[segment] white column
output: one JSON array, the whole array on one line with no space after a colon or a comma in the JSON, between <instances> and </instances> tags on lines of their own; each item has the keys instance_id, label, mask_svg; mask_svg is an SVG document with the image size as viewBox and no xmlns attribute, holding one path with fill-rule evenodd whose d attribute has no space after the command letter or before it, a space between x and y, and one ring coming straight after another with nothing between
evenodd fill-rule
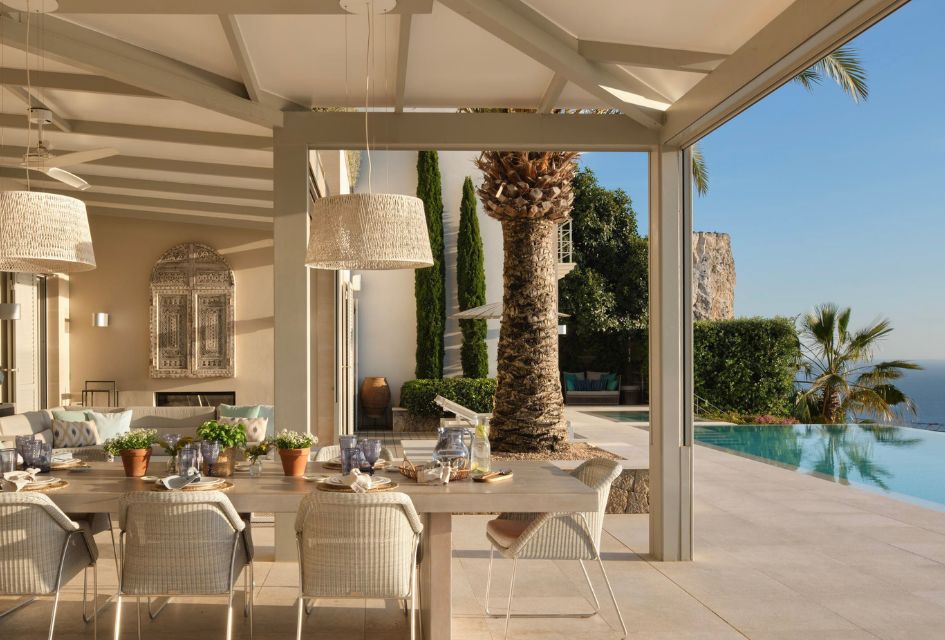
<instances>
[{"instance_id":1,"label":"white column","mask_svg":"<svg viewBox=\"0 0 945 640\"><path fill-rule=\"evenodd\" d=\"M311 412L310 284L309 269L304 265L309 231L308 204L308 174L309 170L307 145L284 139L280 128L274 129L274 399L276 428L303 431L312 431ZM277 561L294 561L297 555L293 528L294 516L278 513L275 520L275 556Z\"/></svg>"},{"instance_id":2,"label":"white column","mask_svg":"<svg viewBox=\"0 0 945 640\"><path fill-rule=\"evenodd\" d=\"M692 560L692 389L691 200L691 156L688 150L661 148L650 152L649 275L650 466L650 553L657 560Z\"/></svg>"}]
</instances>

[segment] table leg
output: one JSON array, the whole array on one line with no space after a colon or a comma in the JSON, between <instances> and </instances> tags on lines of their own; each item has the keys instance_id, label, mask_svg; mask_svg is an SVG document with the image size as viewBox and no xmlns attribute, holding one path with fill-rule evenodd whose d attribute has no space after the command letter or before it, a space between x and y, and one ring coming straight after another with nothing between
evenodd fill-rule
<instances>
[{"instance_id":1,"label":"table leg","mask_svg":"<svg viewBox=\"0 0 945 640\"><path fill-rule=\"evenodd\" d=\"M274 549L276 562L297 562L298 558L298 552L295 529L295 523L296 515L293 513L274 513Z\"/></svg>"},{"instance_id":2,"label":"table leg","mask_svg":"<svg viewBox=\"0 0 945 640\"><path fill-rule=\"evenodd\" d=\"M444 640L451 637L451 586L452 546L451 541L452 517L450 513L423 514L424 528L422 539L423 549L423 557L419 573L422 629L423 637L432 640Z\"/></svg>"}]
</instances>

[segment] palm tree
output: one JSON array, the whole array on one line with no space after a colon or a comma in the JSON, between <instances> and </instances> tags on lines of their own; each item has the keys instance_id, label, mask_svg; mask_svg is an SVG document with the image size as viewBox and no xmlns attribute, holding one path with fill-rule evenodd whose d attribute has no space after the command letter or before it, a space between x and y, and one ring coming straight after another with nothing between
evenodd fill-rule
<instances>
[{"instance_id":1,"label":"palm tree","mask_svg":"<svg viewBox=\"0 0 945 640\"><path fill-rule=\"evenodd\" d=\"M845 45L840 47L797 75L793 79L810 92L826 78L833 80L856 103L867 100L869 93L866 73L858 54L854 48ZM709 187L709 177L708 168L700 148L697 144L692 146L692 176L693 184L699 195L707 195Z\"/></svg>"},{"instance_id":2,"label":"palm tree","mask_svg":"<svg viewBox=\"0 0 945 640\"><path fill-rule=\"evenodd\" d=\"M566 440L566 428L558 368L556 241L556 226L568 219L573 201L572 182L576 169L576 152L529 152L485 151L476 163L485 176L477 191L487 214L501 222L503 231L504 267L503 311L497 355L497 385L493 415L490 425L490 439L495 450L521 452L558 450Z\"/></svg>"},{"instance_id":3,"label":"palm tree","mask_svg":"<svg viewBox=\"0 0 945 640\"><path fill-rule=\"evenodd\" d=\"M846 422L849 416L857 421L863 415L890 421L904 410L916 414L915 402L892 383L902 377L904 371L922 369L917 363L901 360L894 360L872 363L873 353L879 342L890 334L893 329L888 319L881 319L859 330L850 331L851 308L839 309L834 304L823 304L802 319L799 333L804 360L802 367L806 377L797 398L797 413L803 421L833 424Z\"/></svg>"}]
</instances>

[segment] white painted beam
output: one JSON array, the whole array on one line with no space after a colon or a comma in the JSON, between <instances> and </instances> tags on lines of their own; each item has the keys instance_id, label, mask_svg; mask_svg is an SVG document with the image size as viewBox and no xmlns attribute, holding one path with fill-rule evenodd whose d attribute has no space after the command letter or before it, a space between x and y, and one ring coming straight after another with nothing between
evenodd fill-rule
<instances>
[{"instance_id":1,"label":"white painted beam","mask_svg":"<svg viewBox=\"0 0 945 640\"><path fill-rule=\"evenodd\" d=\"M691 155L678 149L662 147L650 153L649 172L649 288L650 456L650 503L649 532L650 556L659 561L692 560L692 369L691 238Z\"/></svg>"},{"instance_id":2,"label":"white painted beam","mask_svg":"<svg viewBox=\"0 0 945 640\"><path fill-rule=\"evenodd\" d=\"M796 0L792 4L677 101L667 111L661 141L681 147L690 145L765 96L812 64L905 4L908 0Z\"/></svg>"},{"instance_id":3,"label":"white painted beam","mask_svg":"<svg viewBox=\"0 0 945 640\"><path fill-rule=\"evenodd\" d=\"M264 221L272 219L272 207L223 204L211 202L152 197L134 196L97 192L92 189L80 192L73 190L44 188L38 189L45 192L74 197L94 206L129 209L144 209L154 211L190 212L204 214L215 214Z\"/></svg>"},{"instance_id":4,"label":"white painted beam","mask_svg":"<svg viewBox=\"0 0 945 640\"><path fill-rule=\"evenodd\" d=\"M266 150L271 148L271 138L263 136L147 126L93 121L67 120L68 131L63 131L62 134L70 134L183 144L254 150ZM0 127L25 129L27 125L26 115L0 114Z\"/></svg>"},{"instance_id":5,"label":"white painted beam","mask_svg":"<svg viewBox=\"0 0 945 640\"><path fill-rule=\"evenodd\" d=\"M714 69L726 58L725 54L608 42L584 40L578 40L578 52L587 59L592 61L613 64L624 64L643 67L672 70L707 73Z\"/></svg>"},{"instance_id":6,"label":"white painted beam","mask_svg":"<svg viewBox=\"0 0 945 640\"><path fill-rule=\"evenodd\" d=\"M558 72L554 74L539 103L538 109L538 113L545 114L551 113L560 97L567 83L567 78Z\"/></svg>"},{"instance_id":7,"label":"white painted beam","mask_svg":"<svg viewBox=\"0 0 945 640\"><path fill-rule=\"evenodd\" d=\"M180 223L255 229L256 230L271 231L273 227L272 219L259 220L215 214L187 213L181 213L162 211L155 211L140 209L128 209L93 206L86 206L89 214L93 215L135 219L153 220L176 224Z\"/></svg>"},{"instance_id":8,"label":"white painted beam","mask_svg":"<svg viewBox=\"0 0 945 640\"><path fill-rule=\"evenodd\" d=\"M588 61L576 51L576 42L570 42L561 38L559 29L538 13L519 0L439 0L443 4L508 44L602 100L606 104L620 111L647 127L655 129L661 127L661 117L658 112L642 108L665 109L669 104L669 100L647 84L619 69Z\"/></svg>"},{"instance_id":9,"label":"white painted beam","mask_svg":"<svg viewBox=\"0 0 945 640\"><path fill-rule=\"evenodd\" d=\"M405 93L409 52L412 16L408 14L400 16L396 77L394 106L395 104L395 112L399 113L403 111L405 100Z\"/></svg>"},{"instance_id":10,"label":"white painted beam","mask_svg":"<svg viewBox=\"0 0 945 640\"><path fill-rule=\"evenodd\" d=\"M658 133L621 115L506 113L370 113L371 144L378 148L401 150L433 149L438 150L471 150L494 149L606 151L647 151L658 143ZM364 113L326 112L286 112L283 136L303 142L317 149L362 149L364 145Z\"/></svg>"},{"instance_id":11,"label":"white painted beam","mask_svg":"<svg viewBox=\"0 0 945 640\"><path fill-rule=\"evenodd\" d=\"M160 14L205 15L225 14L244 15L290 14L299 15L336 15L345 13L336 0L139 0L58 0L59 8L57 14ZM428 14L432 12L433 0L399 0L391 14Z\"/></svg>"},{"instance_id":12,"label":"white painted beam","mask_svg":"<svg viewBox=\"0 0 945 640\"><path fill-rule=\"evenodd\" d=\"M101 193L101 189L117 189L150 192L183 196L200 196L233 200L247 200L264 202L273 200L271 189L251 189L160 180L152 180L99 175L91 175L81 172L81 168L76 168L75 173L81 173L91 184L96 193ZM30 183L60 188L63 184L53 178L39 172L31 172ZM0 178L19 180L25 183L25 173L23 169L10 167L0 167Z\"/></svg>"},{"instance_id":13,"label":"white painted beam","mask_svg":"<svg viewBox=\"0 0 945 640\"><path fill-rule=\"evenodd\" d=\"M34 93L30 94L26 88L18 86L6 86L5 88L11 93L17 97L25 104L27 108L37 108L49 110L51 123L62 132L71 132L72 130L70 123L58 113L56 108L52 106Z\"/></svg>"},{"instance_id":14,"label":"white painted beam","mask_svg":"<svg viewBox=\"0 0 945 640\"><path fill-rule=\"evenodd\" d=\"M244 38L240 29L237 17L233 15L225 14L219 16L220 22L233 57L237 65L249 98L255 102L260 102L261 92L260 85L254 65Z\"/></svg>"},{"instance_id":15,"label":"white painted beam","mask_svg":"<svg viewBox=\"0 0 945 640\"><path fill-rule=\"evenodd\" d=\"M30 70L29 80L25 69L2 67L0 71L0 84L7 86L25 86L30 83L34 88L41 88L92 93L146 97L161 97L156 93L102 76L94 75L36 70Z\"/></svg>"},{"instance_id":16,"label":"white painted beam","mask_svg":"<svg viewBox=\"0 0 945 640\"><path fill-rule=\"evenodd\" d=\"M113 167L124 169L136 169L146 171L171 172L195 176L210 176L238 178L267 181L272 181L272 168L267 167L199 162L180 159L153 158L137 156L117 155L86 163L90 165ZM19 162L27 151L25 147L3 145L0 149L0 158L6 158ZM53 149L54 155L61 155L81 149L65 149L57 147Z\"/></svg>"},{"instance_id":17,"label":"white painted beam","mask_svg":"<svg viewBox=\"0 0 945 640\"><path fill-rule=\"evenodd\" d=\"M214 84L210 76L176 60L51 16L45 16L42 23L43 27L42 38L32 38L30 49L51 59L145 89L166 97L180 100L265 127L279 126L282 120L282 112L271 106L256 103ZM0 16L0 25L4 38L4 44L25 49L27 40L26 24L7 16Z\"/></svg>"}]
</instances>

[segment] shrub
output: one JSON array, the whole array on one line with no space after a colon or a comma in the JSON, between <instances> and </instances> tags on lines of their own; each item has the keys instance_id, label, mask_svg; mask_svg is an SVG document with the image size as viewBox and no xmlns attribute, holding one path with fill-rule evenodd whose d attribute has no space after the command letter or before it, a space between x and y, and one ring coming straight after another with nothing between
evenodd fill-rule
<instances>
[{"instance_id":1,"label":"shrub","mask_svg":"<svg viewBox=\"0 0 945 640\"><path fill-rule=\"evenodd\" d=\"M794 393L794 383L800 356L800 348L794 324L787 318L748 318L746 319L696 322L694 328L694 391L699 405L703 402L717 411L759 415L790 415Z\"/></svg>"},{"instance_id":2,"label":"shrub","mask_svg":"<svg viewBox=\"0 0 945 640\"><path fill-rule=\"evenodd\" d=\"M103 445L103 450L110 455L118 455L122 450L147 449L157 442L157 431L154 429L135 429L106 440Z\"/></svg>"},{"instance_id":3,"label":"shrub","mask_svg":"<svg viewBox=\"0 0 945 640\"><path fill-rule=\"evenodd\" d=\"M420 151L418 155L417 172L418 176L417 197L423 200L431 249L434 262L433 266L415 270L415 291L417 334L416 361L416 375L420 378L441 378L443 369L445 321L446 317L444 281L445 275L443 229L443 206L440 174L437 151Z\"/></svg>"},{"instance_id":4,"label":"shrub","mask_svg":"<svg viewBox=\"0 0 945 640\"><path fill-rule=\"evenodd\" d=\"M492 378L447 378L445 379L418 379L405 382L402 387L400 404L413 416L442 417L446 415L433 401L438 394L478 413L492 413L496 385L496 380Z\"/></svg>"},{"instance_id":5,"label":"shrub","mask_svg":"<svg viewBox=\"0 0 945 640\"><path fill-rule=\"evenodd\" d=\"M460 311L480 306L486 303L483 243L480 234L476 207L475 190L471 179L466 177L463 185L456 262L457 294ZM462 334L461 361L464 378L482 378L488 376L488 355L486 343L487 325L485 320L459 320Z\"/></svg>"}]
</instances>

